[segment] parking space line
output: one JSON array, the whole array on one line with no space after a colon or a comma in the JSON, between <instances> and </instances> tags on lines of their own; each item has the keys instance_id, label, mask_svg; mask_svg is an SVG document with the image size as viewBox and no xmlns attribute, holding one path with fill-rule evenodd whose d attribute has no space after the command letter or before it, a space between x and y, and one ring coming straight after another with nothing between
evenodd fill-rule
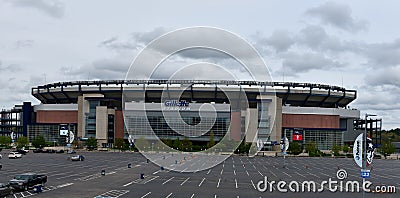
<instances>
[{"instance_id":1,"label":"parking space line","mask_svg":"<svg viewBox=\"0 0 400 198\"><path fill-rule=\"evenodd\" d=\"M220 173L221 176L223 172L223 168Z\"/></svg>"},{"instance_id":2,"label":"parking space line","mask_svg":"<svg viewBox=\"0 0 400 198\"><path fill-rule=\"evenodd\" d=\"M247 170L246 171L246 172L249 177L249 174Z\"/></svg>"},{"instance_id":3,"label":"parking space line","mask_svg":"<svg viewBox=\"0 0 400 198\"><path fill-rule=\"evenodd\" d=\"M173 179L175 177L171 177L171 178L167 180L163 183L161 184L163 185L167 183Z\"/></svg>"},{"instance_id":4,"label":"parking space line","mask_svg":"<svg viewBox=\"0 0 400 198\"><path fill-rule=\"evenodd\" d=\"M198 186L200 187L204 181L205 179L204 177L203 179L199 185Z\"/></svg>"},{"instance_id":5,"label":"parking space line","mask_svg":"<svg viewBox=\"0 0 400 198\"><path fill-rule=\"evenodd\" d=\"M183 186L183 184L187 182L190 178L189 176L187 179L183 181L180 185Z\"/></svg>"},{"instance_id":6,"label":"parking space line","mask_svg":"<svg viewBox=\"0 0 400 198\"><path fill-rule=\"evenodd\" d=\"M237 179L235 177L235 182L236 190L238 188Z\"/></svg>"},{"instance_id":7,"label":"parking space line","mask_svg":"<svg viewBox=\"0 0 400 198\"><path fill-rule=\"evenodd\" d=\"M258 172L262 177L263 175L259 170Z\"/></svg>"},{"instance_id":8,"label":"parking space line","mask_svg":"<svg viewBox=\"0 0 400 198\"><path fill-rule=\"evenodd\" d=\"M172 194L171 192L166 198L169 198Z\"/></svg>"},{"instance_id":9,"label":"parking space line","mask_svg":"<svg viewBox=\"0 0 400 198\"><path fill-rule=\"evenodd\" d=\"M251 180L252 185L256 191L256 188L254 184L253 180Z\"/></svg>"},{"instance_id":10,"label":"parking space line","mask_svg":"<svg viewBox=\"0 0 400 198\"><path fill-rule=\"evenodd\" d=\"M132 184L134 182L130 182L124 185L122 186L125 187L126 187Z\"/></svg>"},{"instance_id":11,"label":"parking space line","mask_svg":"<svg viewBox=\"0 0 400 198\"><path fill-rule=\"evenodd\" d=\"M236 171L234 169L234 174L236 177Z\"/></svg>"},{"instance_id":12,"label":"parking space line","mask_svg":"<svg viewBox=\"0 0 400 198\"><path fill-rule=\"evenodd\" d=\"M211 172L211 169L209 169L209 172L208 170L207 175Z\"/></svg>"},{"instance_id":13,"label":"parking space line","mask_svg":"<svg viewBox=\"0 0 400 198\"><path fill-rule=\"evenodd\" d=\"M220 177L217 184L217 188L219 188L220 183L221 179Z\"/></svg>"},{"instance_id":14,"label":"parking space line","mask_svg":"<svg viewBox=\"0 0 400 198\"><path fill-rule=\"evenodd\" d=\"M283 171L281 172L283 173L289 177L293 177L287 173Z\"/></svg>"},{"instance_id":15,"label":"parking space line","mask_svg":"<svg viewBox=\"0 0 400 198\"><path fill-rule=\"evenodd\" d=\"M191 198L193 198L195 194L192 194Z\"/></svg>"},{"instance_id":16,"label":"parking space line","mask_svg":"<svg viewBox=\"0 0 400 198\"><path fill-rule=\"evenodd\" d=\"M152 193L150 192L148 192L148 193L142 196L141 198L143 198L149 195L150 194Z\"/></svg>"}]
</instances>

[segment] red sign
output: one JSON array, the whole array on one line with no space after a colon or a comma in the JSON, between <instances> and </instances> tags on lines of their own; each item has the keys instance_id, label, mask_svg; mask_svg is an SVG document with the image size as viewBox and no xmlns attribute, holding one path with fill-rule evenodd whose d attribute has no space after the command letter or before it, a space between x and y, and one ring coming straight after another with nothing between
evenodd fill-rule
<instances>
[{"instance_id":1,"label":"red sign","mask_svg":"<svg viewBox=\"0 0 400 198\"><path fill-rule=\"evenodd\" d=\"M303 140L303 135L301 131L294 131L293 136L293 140L295 141L299 141Z\"/></svg>"}]
</instances>

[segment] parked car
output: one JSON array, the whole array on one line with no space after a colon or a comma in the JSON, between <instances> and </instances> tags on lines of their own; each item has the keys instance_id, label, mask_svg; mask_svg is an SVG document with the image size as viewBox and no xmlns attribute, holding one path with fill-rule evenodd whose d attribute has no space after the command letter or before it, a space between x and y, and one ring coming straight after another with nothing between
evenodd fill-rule
<instances>
[{"instance_id":1,"label":"parked car","mask_svg":"<svg viewBox=\"0 0 400 198\"><path fill-rule=\"evenodd\" d=\"M6 197L13 194L13 188L8 184L0 183L0 197L3 198L1 197Z\"/></svg>"},{"instance_id":2,"label":"parked car","mask_svg":"<svg viewBox=\"0 0 400 198\"><path fill-rule=\"evenodd\" d=\"M8 156L8 158L13 159L22 158L22 154L21 154L17 152L10 152Z\"/></svg>"},{"instance_id":3,"label":"parked car","mask_svg":"<svg viewBox=\"0 0 400 198\"><path fill-rule=\"evenodd\" d=\"M15 151L12 152L17 152L21 154L25 155L30 151L23 149L18 149Z\"/></svg>"},{"instance_id":4,"label":"parked car","mask_svg":"<svg viewBox=\"0 0 400 198\"><path fill-rule=\"evenodd\" d=\"M42 153L44 151L41 149L34 149L33 152L36 153Z\"/></svg>"},{"instance_id":5,"label":"parked car","mask_svg":"<svg viewBox=\"0 0 400 198\"><path fill-rule=\"evenodd\" d=\"M28 191L30 187L36 186L34 185L41 184L43 187L47 181L47 176L45 175L41 175L34 173L23 173L25 174L16 175L13 179L9 181L10 186L14 188L15 189Z\"/></svg>"},{"instance_id":6,"label":"parked car","mask_svg":"<svg viewBox=\"0 0 400 198\"><path fill-rule=\"evenodd\" d=\"M56 153L64 153L64 150L57 150Z\"/></svg>"},{"instance_id":7,"label":"parked car","mask_svg":"<svg viewBox=\"0 0 400 198\"><path fill-rule=\"evenodd\" d=\"M74 154L77 153L73 150L70 150L66 153L70 154Z\"/></svg>"},{"instance_id":8,"label":"parked car","mask_svg":"<svg viewBox=\"0 0 400 198\"><path fill-rule=\"evenodd\" d=\"M73 161L84 161L85 157L82 155L74 155L76 156L72 156L71 159Z\"/></svg>"}]
</instances>

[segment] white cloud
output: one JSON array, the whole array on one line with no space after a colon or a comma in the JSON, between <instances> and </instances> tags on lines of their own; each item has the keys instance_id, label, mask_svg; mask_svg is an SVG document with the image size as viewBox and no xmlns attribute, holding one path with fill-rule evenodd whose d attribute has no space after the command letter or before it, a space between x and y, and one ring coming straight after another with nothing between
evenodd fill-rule
<instances>
[{"instance_id":1,"label":"white cloud","mask_svg":"<svg viewBox=\"0 0 400 198\"><path fill-rule=\"evenodd\" d=\"M40 11L52 17L59 18L63 17L64 16L65 8L64 2L60 0L4 0L7 2L11 4L16 7L27 8L35 9Z\"/></svg>"}]
</instances>

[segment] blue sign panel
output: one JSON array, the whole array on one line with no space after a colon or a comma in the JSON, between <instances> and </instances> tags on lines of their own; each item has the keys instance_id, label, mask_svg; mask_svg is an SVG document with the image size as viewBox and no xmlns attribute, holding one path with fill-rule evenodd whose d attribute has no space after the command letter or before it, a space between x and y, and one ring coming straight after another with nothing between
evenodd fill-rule
<instances>
[{"instance_id":1,"label":"blue sign panel","mask_svg":"<svg viewBox=\"0 0 400 198\"><path fill-rule=\"evenodd\" d=\"M370 178L370 170L361 170L361 177L364 178Z\"/></svg>"}]
</instances>

